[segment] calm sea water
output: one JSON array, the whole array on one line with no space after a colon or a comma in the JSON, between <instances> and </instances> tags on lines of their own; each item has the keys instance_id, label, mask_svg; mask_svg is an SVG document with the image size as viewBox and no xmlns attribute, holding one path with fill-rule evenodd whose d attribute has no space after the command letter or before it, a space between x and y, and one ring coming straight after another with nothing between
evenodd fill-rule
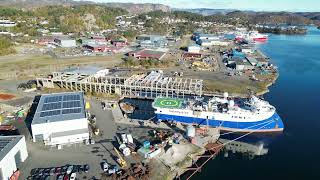
<instances>
[{"instance_id":1,"label":"calm sea water","mask_svg":"<svg viewBox=\"0 0 320 180\"><path fill-rule=\"evenodd\" d=\"M228 153L228 158L225 153L221 153L216 159L209 162L202 171L192 178L193 180L212 179L252 179L256 180L267 179L309 179L320 180L320 75L320 31L310 26L308 35L297 36L281 35L271 35L268 43L259 45L261 50L272 59L273 63L279 66L280 76L275 85L270 88L270 92L264 96L270 103L276 107L285 124L285 130L283 134L274 138L264 137L251 137L241 140L248 143L257 144L263 143L268 150L266 155L249 158L247 154L235 153Z\"/></svg>"}]
</instances>

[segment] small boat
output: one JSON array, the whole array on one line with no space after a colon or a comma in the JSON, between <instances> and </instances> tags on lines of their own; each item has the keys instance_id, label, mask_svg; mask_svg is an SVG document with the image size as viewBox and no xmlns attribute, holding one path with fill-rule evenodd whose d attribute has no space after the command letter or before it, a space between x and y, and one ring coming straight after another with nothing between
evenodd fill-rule
<instances>
[{"instance_id":1,"label":"small boat","mask_svg":"<svg viewBox=\"0 0 320 180\"><path fill-rule=\"evenodd\" d=\"M132 104L128 102L122 102L119 104L122 111L128 114L130 114L134 112L135 108L136 107Z\"/></svg>"}]
</instances>

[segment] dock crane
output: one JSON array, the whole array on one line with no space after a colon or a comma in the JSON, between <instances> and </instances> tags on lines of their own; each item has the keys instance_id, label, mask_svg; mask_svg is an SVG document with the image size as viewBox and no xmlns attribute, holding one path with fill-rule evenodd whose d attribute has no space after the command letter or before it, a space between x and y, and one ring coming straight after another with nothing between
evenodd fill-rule
<instances>
[{"instance_id":1,"label":"dock crane","mask_svg":"<svg viewBox=\"0 0 320 180\"><path fill-rule=\"evenodd\" d=\"M127 165L126 161L124 160L118 150L114 147L114 149L118 157L117 160L118 164L122 167L120 168L125 168Z\"/></svg>"}]
</instances>

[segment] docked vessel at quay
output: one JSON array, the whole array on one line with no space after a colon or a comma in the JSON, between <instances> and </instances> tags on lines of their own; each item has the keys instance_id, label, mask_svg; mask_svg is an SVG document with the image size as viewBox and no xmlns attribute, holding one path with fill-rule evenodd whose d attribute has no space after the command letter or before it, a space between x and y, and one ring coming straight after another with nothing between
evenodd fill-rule
<instances>
[{"instance_id":1,"label":"docked vessel at quay","mask_svg":"<svg viewBox=\"0 0 320 180\"><path fill-rule=\"evenodd\" d=\"M259 33L258 31L251 31L247 33L240 33L236 35L236 40L239 40L244 39L248 41L252 41L254 42L256 41L261 42L261 41L263 42L267 40L268 40L268 35Z\"/></svg>"},{"instance_id":2,"label":"docked vessel at quay","mask_svg":"<svg viewBox=\"0 0 320 180\"><path fill-rule=\"evenodd\" d=\"M170 121L198 125L206 125L212 127L218 127L223 131L252 132L279 132L283 131L284 127L282 120L276 111L276 108L265 101L254 96L247 98L240 99L227 97L229 96L225 92L224 97L214 97L208 100L200 99L190 99L168 98L162 98L160 97L156 98L152 105L155 110L156 117L158 121Z\"/></svg>"}]
</instances>

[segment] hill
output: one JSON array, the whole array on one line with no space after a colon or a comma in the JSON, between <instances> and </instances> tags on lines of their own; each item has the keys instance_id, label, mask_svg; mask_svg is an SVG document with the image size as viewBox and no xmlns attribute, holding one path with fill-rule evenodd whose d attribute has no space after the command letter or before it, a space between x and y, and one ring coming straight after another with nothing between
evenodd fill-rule
<instances>
[{"instance_id":1,"label":"hill","mask_svg":"<svg viewBox=\"0 0 320 180\"><path fill-rule=\"evenodd\" d=\"M113 7L122 8L128 11L129 13L134 14L140 14L154 11L158 11L159 10L165 12L170 12L171 10L172 9L168 6L160 4L156 4L146 3L142 4L128 3L105 3L103 4L109 7Z\"/></svg>"},{"instance_id":2,"label":"hill","mask_svg":"<svg viewBox=\"0 0 320 180\"><path fill-rule=\"evenodd\" d=\"M138 4L132 3L97 3L90 1L83 1L63 0L1 0L0 2L0 6L13 7L21 8L32 9L40 7L56 5L70 6L79 5L84 5L88 4L95 5L102 5L108 7L120 8L125 10L132 14L139 14L154 11L160 10L164 12L170 12L171 8L168 6L160 4L142 3Z\"/></svg>"},{"instance_id":3,"label":"hill","mask_svg":"<svg viewBox=\"0 0 320 180\"><path fill-rule=\"evenodd\" d=\"M44 6L32 9L24 9L4 7L0 7L0 17L7 18L20 22L17 26L13 27L12 32L21 32L26 33L30 35L37 35L37 29L42 28L49 29L52 31L61 31L65 33L72 32L92 31L93 30L102 29L113 28L116 22L116 17L122 15L129 13L122 9L118 8L114 8L98 5L88 4L90 5L74 5L64 6L60 5L48 6ZM45 21L49 23L41 23Z\"/></svg>"},{"instance_id":4,"label":"hill","mask_svg":"<svg viewBox=\"0 0 320 180\"><path fill-rule=\"evenodd\" d=\"M176 11L182 11L194 13L199 14L205 16L211 16L216 18L218 16L224 16L234 18L240 18L241 21L252 23L263 24L288 24L292 25L309 24L313 23L318 24L320 23L320 13L318 12L264 12L246 11L242 11L231 9L217 9L201 8L198 8L194 9L173 9Z\"/></svg>"},{"instance_id":5,"label":"hill","mask_svg":"<svg viewBox=\"0 0 320 180\"><path fill-rule=\"evenodd\" d=\"M192 13L201 14L199 15L207 16L219 14L223 14L224 15L231 12L236 11L235 9L218 9L202 8L188 9L184 9L176 8L178 9L174 9L172 10L179 11L184 11Z\"/></svg>"}]
</instances>

